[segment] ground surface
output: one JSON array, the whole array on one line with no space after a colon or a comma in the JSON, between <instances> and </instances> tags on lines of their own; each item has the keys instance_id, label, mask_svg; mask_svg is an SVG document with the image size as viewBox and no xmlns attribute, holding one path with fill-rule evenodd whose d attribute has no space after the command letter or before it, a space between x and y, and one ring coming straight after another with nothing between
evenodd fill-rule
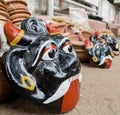
<instances>
[{"instance_id":1,"label":"ground surface","mask_svg":"<svg viewBox=\"0 0 120 115\"><path fill-rule=\"evenodd\" d=\"M120 56L116 56L113 60L113 61L112 65L110 69L102 69L94 67L90 64L82 64L82 69L83 80L81 86L81 97L77 105L71 112L67 113L64 114L67 115L120 115ZM31 101L29 100L25 100L25 99L21 97L17 97L9 102L0 104L0 115L59 115L54 113L49 113L46 109L42 107L37 105ZM58 114L61 115L65 115L63 114Z\"/></svg>"}]
</instances>

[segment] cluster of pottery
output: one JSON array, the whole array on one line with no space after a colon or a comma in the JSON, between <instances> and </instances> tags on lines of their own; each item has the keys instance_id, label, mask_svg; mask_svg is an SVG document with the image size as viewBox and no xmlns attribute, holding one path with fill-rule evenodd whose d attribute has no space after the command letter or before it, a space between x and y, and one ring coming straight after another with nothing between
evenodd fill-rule
<instances>
[{"instance_id":1,"label":"cluster of pottery","mask_svg":"<svg viewBox=\"0 0 120 115\"><path fill-rule=\"evenodd\" d=\"M2 0L0 2L0 20L4 21L8 21L9 20L9 16L7 8L5 2Z\"/></svg>"},{"instance_id":2,"label":"cluster of pottery","mask_svg":"<svg viewBox=\"0 0 120 115\"><path fill-rule=\"evenodd\" d=\"M85 63L90 62L89 56L87 55L85 47L84 42L85 39L89 39L89 36L92 34L90 32L86 31L82 31L78 34L74 34L73 36L68 36L71 41L72 44L80 60L80 61Z\"/></svg>"},{"instance_id":3,"label":"cluster of pottery","mask_svg":"<svg viewBox=\"0 0 120 115\"><path fill-rule=\"evenodd\" d=\"M24 0L5 0L5 1L7 5L8 11L10 18L11 22L16 26L20 26L22 21L26 18L28 18L32 15L31 14L28 10L26 1Z\"/></svg>"}]
</instances>

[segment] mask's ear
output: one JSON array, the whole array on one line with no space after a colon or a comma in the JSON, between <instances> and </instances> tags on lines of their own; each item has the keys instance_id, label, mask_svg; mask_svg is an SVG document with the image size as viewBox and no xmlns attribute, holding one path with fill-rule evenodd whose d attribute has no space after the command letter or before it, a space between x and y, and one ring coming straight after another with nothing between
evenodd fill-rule
<instances>
[{"instance_id":1,"label":"mask's ear","mask_svg":"<svg viewBox=\"0 0 120 115\"><path fill-rule=\"evenodd\" d=\"M20 94L24 94L31 97L35 98L37 94L38 96L39 94L39 100L40 100L44 99L45 95L44 94L42 91L38 89L36 80L31 73L28 72L24 64L25 63L23 57L24 53L27 51L27 48L24 48L21 46L17 47L15 47L10 49L8 52L3 55L2 60L2 64L3 70L6 74L7 79L10 84L15 90L17 92Z\"/></svg>"},{"instance_id":2,"label":"mask's ear","mask_svg":"<svg viewBox=\"0 0 120 115\"><path fill-rule=\"evenodd\" d=\"M36 81L32 74L28 72L25 66L24 65L25 63L23 57L24 53L27 52L27 49L30 44L34 41L36 40L37 36L33 36L26 33L25 32L25 31L20 29L16 27L12 24L9 22L7 22L4 26L4 31L8 41L11 46L14 46L14 48L11 48L8 52L3 55L2 59L3 71L5 71L6 75L7 78L10 84L19 94L24 94L29 96L33 98L36 98L39 94L39 98L37 99L41 100L44 99L45 95L44 94L41 90L38 89ZM23 47L24 46L26 47Z\"/></svg>"},{"instance_id":3,"label":"mask's ear","mask_svg":"<svg viewBox=\"0 0 120 115\"><path fill-rule=\"evenodd\" d=\"M21 58L26 50L27 49L18 48L14 48L10 50L9 49L9 53L8 51L7 53L3 55L2 59L4 70L6 73L8 79L12 86L18 90L19 89L23 91L25 91L29 93L35 92L34 91L36 86L36 82L34 78L31 74L27 72L26 68L24 67L24 63L22 58Z\"/></svg>"}]
</instances>

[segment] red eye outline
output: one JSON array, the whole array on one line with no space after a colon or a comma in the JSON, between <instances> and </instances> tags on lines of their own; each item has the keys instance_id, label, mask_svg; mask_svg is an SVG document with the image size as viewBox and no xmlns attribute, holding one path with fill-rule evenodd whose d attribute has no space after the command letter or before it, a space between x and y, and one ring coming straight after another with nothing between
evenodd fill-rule
<instances>
[{"instance_id":1,"label":"red eye outline","mask_svg":"<svg viewBox=\"0 0 120 115\"><path fill-rule=\"evenodd\" d=\"M56 48L57 50L56 45L52 45L54 44L50 45L44 48L43 53L42 51L42 55L40 59L43 60L53 60L54 59L54 55L52 59L48 54L51 49L55 50L53 51L56 52Z\"/></svg>"},{"instance_id":2,"label":"red eye outline","mask_svg":"<svg viewBox=\"0 0 120 115\"><path fill-rule=\"evenodd\" d=\"M63 48L68 45L71 45L71 43L72 42L68 41L61 47Z\"/></svg>"},{"instance_id":3,"label":"red eye outline","mask_svg":"<svg viewBox=\"0 0 120 115\"><path fill-rule=\"evenodd\" d=\"M73 54L73 49L72 45L70 41L67 41L62 47L65 52L66 53ZM68 48L70 45L72 49L72 51L70 52Z\"/></svg>"}]
</instances>

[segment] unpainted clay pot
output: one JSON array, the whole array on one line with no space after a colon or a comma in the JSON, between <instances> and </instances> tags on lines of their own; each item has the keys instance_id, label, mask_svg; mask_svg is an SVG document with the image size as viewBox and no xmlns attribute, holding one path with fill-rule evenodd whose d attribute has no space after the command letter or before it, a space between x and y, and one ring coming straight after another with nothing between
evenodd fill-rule
<instances>
[{"instance_id":1,"label":"unpainted clay pot","mask_svg":"<svg viewBox=\"0 0 120 115\"><path fill-rule=\"evenodd\" d=\"M18 5L19 4L23 4L21 5L27 6L27 4L25 0L5 0L5 3L9 5L9 4L13 4L13 6L16 6L16 3Z\"/></svg>"},{"instance_id":2,"label":"unpainted clay pot","mask_svg":"<svg viewBox=\"0 0 120 115\"><path fill-rule=\"evenodd\" d=\"M32 15L31 14L29 11L21 9L16 9L18 10L14 10L10 12L9 13L10 16L21 13L26 14Z\"/></svg>"},{"instance_id":3,"label":"unpainted clay pot","mask_svg":"<svg viewBox=\"0 0 120 115\"><path fill-rule=\"evenodd\" d=\"M85 50L78 49L80 50L76 49L75 49L78 56L81 62L85 63L89 63L90 61L90 59L87 54Z\"/></svg>"},{"instance_id":4,"label":"unpainted clay pot","mask_svg":"<svg viewBox=\"0 0 120 115\"><path fill-rule=\"evenodd\" d=\"M9 16L5 2L2 0L0 2L0 20L4 21L8 21L9 20Z\"/></svg>"},{"instance_id":5,"label":"unpainted clay pot","mask_svg":"<svg viewBox=\"0 0 120 115\"><path fill-rule=\"evenodd\" d=\"M10 17L11 22L16 26L16 25L19 26L20 26L22 21L26 18L27 18L31 17L31 13L28 11L27 4L25 1L26 0L6 0L7 6L8 6L8 10Z\"/></svg>"},{"instance_id":6,"label":"unpainted clay pot","mask_svg":"<svg viewBox=\"0 0 120 115\"><path fill-rule=\"evenodd\" d=\"M27 5L28 4L24 1L18 0L19 1L15 0L14 1L8 2L6 2L8 7L8 11L16 10L18 8L22 8L26 9Z\"/></svg>"},{"instance_id":7,"label":"unpainted clay pot","mask_svg":"<svg viewBox=\"0 0 120 115\"><path fill-rule=\"evenodd\" d=\"M6 9L7 9L6 5L1 2L0 3L0 7L2 7Z\"/></svg>"},{"instance_id":8,"label":"unpainted clay pot","mask_svg":"<svg viewBox=\"0 0 120 115\"><path fill-rule=\"evenodd\" d=\"M20 14L15 14L11 16L10 17L10 18L12 21L20 17L21 18L27 18L31 16L28 14L18 13Z\"/></svg>"},{"instance_id":9,"label":"unpainted clay pot","mask_svg":"<svg viewBox=\"0 0 120 115\"><path fill-rule=\"evenodd\" d=\"M87 31L82 31L81 34L82 34L83 40L88 39L89 39L89 37L93 34L91 32Z\"/></svg>"},{"instance_id":10,"label":"unpainted clay pot","mask_svg":"<svg viewBox=\"0 0 120 115\"><path fill-rule=\"evenodd\" d=\"M6 0L6 3L8 7L8 12L10 12L18 9L22 9L27 10L27 3L23 0Z\"/></svg>"},{"instance_id":11,"label":"unpainted clay pot","mask_svg":"<svg viewBox=\"0 0 120 115\"><path fill-rule=\"evenodd\" d=\"M7 9L1 6L0 7L0 11L8 12Z\"/></svg>"},{"instance_id":12,"label":"unpainted clay pot","mask_svg":"<svg viewBox=\"0 0 120 115\"><path fill-rule=\"evenodd\" d=\"M7 12L0 10L0 20L7 20L5 21L9 20L9 16Z\"/></svg>"},{"instance_id":13,"label":"unpainted clay pot","mask_svg":"<svg viewBox=\"0 0 120 115\"><path fill-rule=\"evenodd\" d=\"M72 44L81 62L85 63L90 62L90 60L87 54L86 54L84 42L82 41L73 41Z\"/></svg>"}]
</instances>

